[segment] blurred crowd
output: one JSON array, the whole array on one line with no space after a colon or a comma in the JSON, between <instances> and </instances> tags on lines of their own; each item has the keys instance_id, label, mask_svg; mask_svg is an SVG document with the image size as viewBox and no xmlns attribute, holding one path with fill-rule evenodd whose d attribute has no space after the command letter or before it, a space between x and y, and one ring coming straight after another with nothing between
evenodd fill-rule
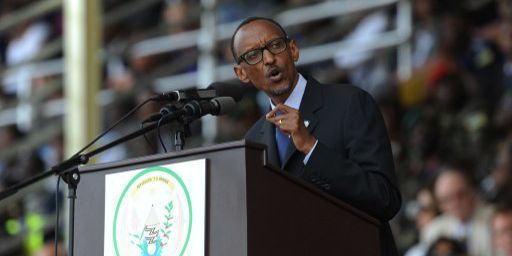
<instances>
[{"instance_id":1,"label":"blurred crowd","mask_svg":"<svg viewBox=\"0 0 512 256\"><path fill-rule=\"evenodd\" d=\"M388 129L404 204L392 224L399 249L405 256L436 255L512 255L512 0L468 0L464 1L412 0L412 34L410 39L412 74L406 77L398 74L397 47L366 51L339 49L332 59L298 67L301 72L324 82L352 84L370 92L379 104ZM104 130L135 106L154 94L154 81L158 78L197 70L197 59L200 51L194 46L180 50L147 55L137 53L132 46L146 39L176 34L199 29L201 8L198 0L166 0L140 6L138 0L104 0L101 5L104 11L102 89L112 91L116 97L104 109L102 118ZM53 47L63 38L63 15L60 9L36 19L30 19L0 33L0 69L1 73L0 110L12 107L27 90L24 64L63 57L62 49ZM21 199L0 208L0 255L45 255L52 247L56 196L62 204L62 193L55 190L55 179L50 179ZM50 124L61 122L60 118L40 119L29 129L13 125L0 127L0 190L49 169L64 159L62 129L43 133ZM349 39L355 42L378 40L381 33L396 29L395 21L398 11L394 5L287 27L290 37L296 40L301 48ZM266 109L267 98L248 87L247 95L230 115L217 118L218 133L215 143L241 139L245 132ZM219 0L216 7L217 23L236 21L252 15L272 16L282 11L325 2L320 0L282 0L264 1L256 5L249 1ZM96 159L99 163L164 152L156 133L147 134L148 144L142 137L105 152ZM28 85L32 94L45 94L46 101L62 98L62 73L30 77ZM149 104L99 142L103 144L138 128L143 119L158 111L160 104ZM30 6L31 0L1 0L0 5L0 19ZM227 39L216 44L216 56L219 64L233 63ZM202 146L200 122L192 124L188 147Z\"/></svg>"},{"instance_id":2,"label":"blurred crowd","mask_svg":"<svg viewBox=\"0 0 512 256\"><path fill-rule=\"evenodd\" d=\"M414 23L412 41L414 72L409 79L396 79L396 88L376 96L380 101L392 141L398 174L405 201L401 216L396 217L397 239L406 256L417 255L512 255L512 122L512 88L510 82L512 8L510 1L462 1L443 3L430 0L418 0L414 2Z\"/></svg>"}]
</instances>

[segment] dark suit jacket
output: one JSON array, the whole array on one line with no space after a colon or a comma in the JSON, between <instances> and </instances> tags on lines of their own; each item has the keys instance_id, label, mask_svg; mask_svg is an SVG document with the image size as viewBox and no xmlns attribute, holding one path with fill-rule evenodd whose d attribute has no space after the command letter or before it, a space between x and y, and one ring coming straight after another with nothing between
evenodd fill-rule
<instances>
[{"instance_id":1,"label":"dark suit jacket","mask_svg":"<svg viewBox=\"0 0 512 256\"><path fill-rule=\"evenodd\" d=\"M392 154L388 137L380 111L371 96L361 89L347 85L331 85L321 84L309 76L305 92L300 107L300 111L305 121L309 122L308 130L317 138L318 142L306 165L303 164L305 155L296 149L291 141L288 148L284 163L280 165L275 139L275 126L268 122L263 117L246 133L246 139L268 145L268 159L270 163L283 169L319 187L340 199L364 211L382 221L381 232L381 256L398 255L394 241L388 222L400 209L401 197L397 185Z\"/></svg>"}]
</instances>

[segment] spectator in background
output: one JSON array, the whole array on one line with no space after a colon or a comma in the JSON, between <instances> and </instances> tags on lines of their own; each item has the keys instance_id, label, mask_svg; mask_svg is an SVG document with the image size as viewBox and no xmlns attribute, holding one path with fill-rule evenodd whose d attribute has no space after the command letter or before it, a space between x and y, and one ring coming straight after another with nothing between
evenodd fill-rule
<instances>
[{"instance_id":1,"label":"spectator in background","mask_svg":"<svg viewBox=\"0 0 512 256\"><path fill-rule=\"evenodd\" d=\"M464 89L464 84L460 76L454 74L450 75L447 75L439 79L435 84L436 89L432 91L431 102L431 106L435 116L440 135L443 139L438 150L443 150L442 155L447 156L451 158L455 157L455 154L467 149L465 143L468 143L468 135L464 126L464 120L465 116L462 110L465 107L467 99L466 93Z\"/></svg>"},{"instance_id":2,"label":"spectator in background","mask_svg":"<svg viewBox=\"0 0 512 256\"><path fill-rule=\"evenodd\" d=\"M5 52L5 66L10 67L26 63L36 57L39 52L48 39L49 39L52 32L50 24L43 20L38 20L34 21L26 21L17 26L10 34L7 40ZM15 72L9 73L3 77L2 85L4 93L8 95L16 95L20 85L20 80L25 74L23 69Z\"/></svg>"},{"instance_id":3,"label":"spectator in background","mask_svg":"<svg viewBox=\"0 0 512 256\"><path fill-rule=\"evenodd\" d=\"M419 190L417 195L418 211L416 215L415 221L417 226L419 230L423 230L428 224L440 214L437 203L433 194L433 193L429 187L426 186Z\"/></svg>"},{"instance_id":4,"label":"spectator in background","mask_svg":"<svg viewBox=\"0 0 512 256\"><path fill-rule=\"evenodd\" d=\"M51 31L50 25L43 21L37 21L35 22L25 22L18 26L13 32L7 46L6 55L6 63L8 66L12 66L20 64L30 60L37 55L38 52L50 35Z\"/></svg>"},{"instance_id":5,"label":"spectator in background","mask_svg":"<svg viewBox=\"0 0 512 256\"><path fill-rule=\"evenodd\" d=\"M491 225L492 226L493 240L497 252L501 253L505 256L512 256L512 207L510 197L506 205L498 206L492 218Z\"/></svg>"},{"instance_id":6,"label":"spectator in background","mask_svg":"<svg viewBox=\"0 0 512 256\"><path fill-rule=\"evenodd\" d=\"M378 98L382 95L386 88L390 79L390 75L385 62L385 58L377 58L376 51L362 51L355 48L349 49L339 49L334 58L334 62L339 68L349 70L348 75L352 84L363 89L371 94L373 97ZM384 10L380 10L372 13L362 19L352 31L343 39L357 44L364 44L378 39L381 34L386 31L389 24L389 14Z\"/></svg>"},{"instance_id":7,"label":"spectator in background","mask_svg":"<svg viewBox=\"0 0 512 256\"><path fill-rule=\"evenodd\" d=\"M488 224L491 216L492 210L481 203L476 193L474 184L470 176L461 169L450 167L446 167L440 171L435 181L434 190L435 196L441 210L442 214L431 222L422 233L422 242L428 245L432 245L437 239L444 236L462 241L466 247L469 255L476 256L492 255L491 233Z\"/></svg>"},{"instance_id":8,"label":"spectator in background","mask_svg":"<svg viewBox=\"0 0 512 256\"><path fill-rule=\"evenodd\" d=\"M418 191L416 198L417 209L415 215L415 226L420 234L430 222L440 214L439 210L436 202L433 193L429 187L425 186ZM424 256L426 253L428 248L423 244L419 243L411 247L405 254L405 256Z\"/></svg>"},{"instance_id":9,"label":"spectator in background","mask_svg":"<svg viewBox=\"0 0 512 256\"><path fill-rule=\"evenodd\" d=\"M5 152L15 144L16 140L20 139L22 136L21 132L13 125L5 127L0 129L0 151ZM11 185L12 179L10 179L12 175L9 169L12 165L13 160L3 157L0 161L0 190L5 188Z\"/></svg>"},{"instance_id":10,"label":"spectator in background","mask_svg":"<svg viewBox=\"0 0 512 256\"><path fill-rule=\"evenodd\" d=\"M199 11L193 7L198 5L198 2L192 0L188 1L184 0L166 0L166 5L163 13L164 21L168 29L168 33L172 35L198 28L199 26Z\"/></svg>"},{"instance_id":11,"label":"spectator in background","mask_svg":"<svg viewBox=\"0 0 512 256\"><path fill-rule=\"evenodd\" d=\"M412 60L414 68L420 68L424 66L434 53L437 46L439 30L439 21L437 17L434 13L435 7L435 0L414 0L413 3L414 27L412 42L413 46L413 51Z\"/></svg>"},{"instance_id":12,"label":"spectator in background","mask_svg":"<svg viewBox=\"0 0 512 256\"><path fill-rule=\"evenodd\" d=\"M468 101L468 94L466 88L467 84L462 75L454 73L443 76L435 83L435 88L431 94L431 106L427 105L426 107L432 107L442 140L439 149L440 154L445 157L444 161L450 161L453 159L469 161L474 161L475 158L482 155L486 148L486 137L489 124L489 118L483 106L473 101Z\"/></svg>"},{"instance_id":13,"label":"spectator in background","mask_svg":"<svg viewBox=\"0 0 512 256\"><path fill-rule=\"evenodd\" d=\"M430 246L428 251L426 255L429 256L463 256L467 255L467 251L464 245L459 241L451 238L445 237L441 237L438 239Z\"/></svg>"},{"instance_id":14,"label":"spectator in background","mask_svg":"<svg viewBox=\"0 0 512 256\"><path fill-rule=\"evenodd\" d=\"M399 123L400 119L401 109L397 101L391 96L396 90L389 90L386 97L377 100L380 110L383 116L384 122L389 136L394 160L396 165L401 159L400 159L403 153L402 137L399 131Z\"/></svg>"},{"instance_id":15,"label":"spectator in background","mask_svg":"<svg viewBox=\"0 0 512 256\"><path fill-rule=\"evenodd\" d=\"M6 50L5 63L8 67L22 64L34 59L42 48L44 44L51 34L51 28L45 21L35 21L33 22L25 22L19 25L11 34L7 43ZM25 75L23 71L16 71L18 72L10 73L3 78L3 89L6 94L11 95L15 95L17 92L20 85L20 80Z\"/></svg>"},{"instance_id":16,"label":"spectator in background","mask_svg":"<svg viewBox=\"0 0 512 256\"><path fill-rule=\"evenodd\" d=\"M469 20L472 24L472 38L469 49L465 57L464 63L467 69L478 83L474 96L483 101L488 111L492 112L496 102L500 97L504 91L504 74L505 56L503 50L499 47L500 27L498 5L497 1L472 1L467 4L468 16L473 17Z\"/></svg>"},{"instance_id":17,"label":"spectator in background","mask_svg":"<svg viewBox=\"0 0 512 256\"><path fill-rule=\"evenodd\" d=\"M470 39L467 27L465 21L461 18L457 16L445 16L440 23L439 38L435 50L424 65L415 69L411 77L403 82L399 88L399 96L400 101L404 107L423 107L430 96L435 90L440 80L448 74L460 74L461 68L461 63L467 48L468 42Z\"/></svg>"},{"instance_id":18,"label":"spectator in background","mask_svg":"<svg viewBox=\"0 0 512 256\"><path fill-rule=\"evenodd\" d=\"M416 111L411 111L407 116L403 118L403 123L411 123L409 124L405 124L406 134L405 154L407 165L407 176L419 177L420 179L433 177L439 168L440 162L440 157L438 151L441 140L439 134L439 130L429 113L412 113Z\"/></svg>"},{"instance_id":19,"label":"spectator in background","mask_svg":"<svg viewBox=\"0 0 512 256\"><path fill-rule=\"evenodd\" d=\"M500 9L502 20L500 25L500 29L498 41L499 45L505 56L505 61L503 69L504 79L504 87L508 90L512 90L512 2L507 0L500 1Z\"/></svg>"},{"instance_id":20,"label":"spectator in background","mask_svg":"<svg viewBox=\"0 0 512 256\"><path fill-rule=\"evenodd\" d=\"M502 96L497 105L497 109L496 109L493 121L494 126L497 132L501 133L501 137L512 139L512 86L503 96ZM511 65L511 73L512 71L512 63ZM512 84L512 79L510 83Z\"/></svg>"},{"instance_id":21,"label":"spectator in background","mask_svg":"<svg viewBox=\"0 0 512 256\"><path fill-rule=\"evenodd\" d=\"M486 200L493 202L499 202L504 198L508 198L512 193L512 140L509 140L499 145L498 146L497 153L494 160L494 166L489 174L481 183L482 190Z\"/></svg>"}]
</instances>

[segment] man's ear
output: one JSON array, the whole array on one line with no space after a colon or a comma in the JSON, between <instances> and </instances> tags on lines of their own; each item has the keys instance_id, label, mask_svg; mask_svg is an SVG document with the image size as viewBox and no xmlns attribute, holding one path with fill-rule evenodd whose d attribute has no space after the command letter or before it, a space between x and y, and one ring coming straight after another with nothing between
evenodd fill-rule
<instances>
[{"instance_id":1,"label":"man's ear","mask_svg":"<svg viewBox=\"0 0 512 256\"><path fill-rule=\"evenodd\" d=\"M240 81L244 83L249 83L250 81L244 69L238 64L234 66L234 71Z\"/></svg>"},{"instance_id":2,"label":"man's ear","mask_svg":"<svg viewBox=\"0 0 512 256\"><path fill-rule=\"evenodd\" d=\"M295 41L296 40L291 39L289 43L289 47L291 54L292 57L295 62L298 61L299 57L299 49Z\"/></svg>"}]
</instances>

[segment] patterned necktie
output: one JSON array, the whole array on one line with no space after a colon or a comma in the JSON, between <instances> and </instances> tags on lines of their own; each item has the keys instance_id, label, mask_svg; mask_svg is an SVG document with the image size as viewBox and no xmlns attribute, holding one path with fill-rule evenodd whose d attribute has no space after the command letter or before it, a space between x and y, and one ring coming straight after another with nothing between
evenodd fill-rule
<instances>
[{"instance_id":1,"label":"patterned necktie","mask_svg":"<svg viewBox=\"0 0 512 256\"><path fill-rule=\"evenodd\" d=\"M284 133L277 127L275 129L275 133L278 150L279 156L279 158L282 166L284 163L285 157L289 142L290 142L290 137ZM281 112L278 112L277 115L282 114Z\"/></svg>"}]
</instances>

